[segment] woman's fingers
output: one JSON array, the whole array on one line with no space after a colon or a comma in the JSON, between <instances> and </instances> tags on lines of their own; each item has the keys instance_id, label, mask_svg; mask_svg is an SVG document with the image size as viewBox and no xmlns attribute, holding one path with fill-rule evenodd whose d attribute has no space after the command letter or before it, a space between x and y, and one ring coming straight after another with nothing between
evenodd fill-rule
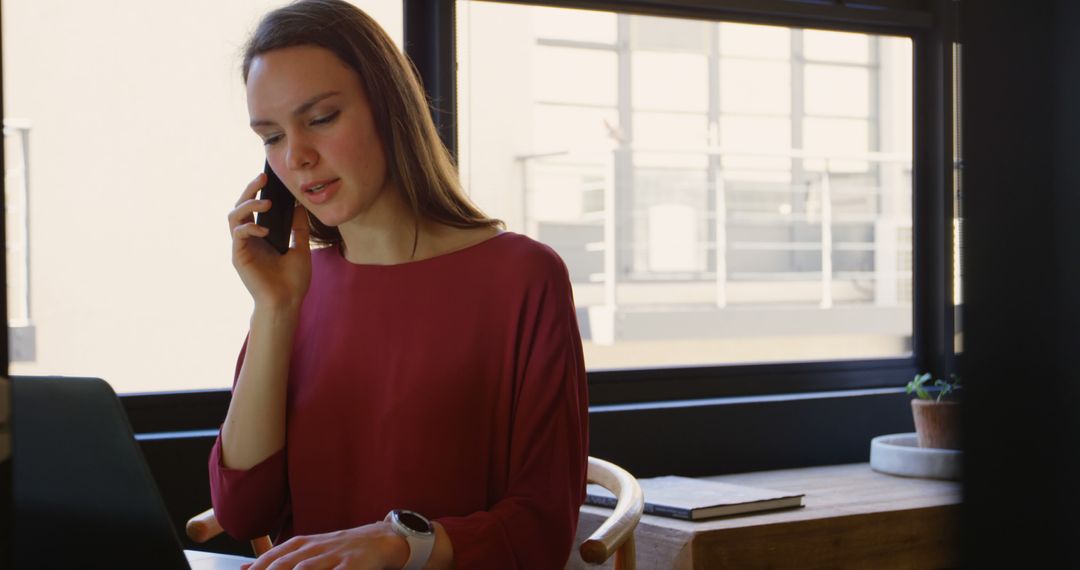
<instances>
[{"instance_id":1,"label":"woman's fingers","mask_svg":"<svg viewBox=\"0 0 1080 570\"><path fill-rule=\"evenodd\" d=\"M297 562L303 559L296 555L297 551L307 544L307 537L303 536L298 536L292 538L285 542L276 546L258 557L252 566L252 570L259 570L275 568L291 568Z\"/></svg>"},{"instance_id":2,"label":"woman's fingers","mask_svg":"<svg viewBox=\"0 0 1080 570\"><path fill-rule=\"evenodd\" d=\"M267 212L271 207L271 200L251 199L236 206L237 207L230 211L227 217L230 229L237 227L238 225L255 221L254 216L254 212Z\"/></svg>"},{"instance_id":3,"label":"woman's fingers","mask_svg":"<svg viewBox=\"0 0 1080 570\"><path fill-rule=\"evenodd\" d=\"M242 224L254 221L254 213L268 210L270 206L268 200L258 200L256 197L259 191L265 184L265 174L260 173L246 186L238 201L236 203L234 209L230 211L227 217L229 224L230 232L238 226Z\"/></svg>"},{"instance_id":4,"label":"woman's fingers","mask_svg":"<svg viewBox=\"0 0 1080 570\"><path fill-rule=\"evenodd\" d=\"M265 186L266 177L264 173L259 173L245 188L235 205L238 206L243 203L254 198L264 185Z\"/></svg>"},{"instance_id":5,"label":"woman's fingers","mask_svg":"<svg viewBox=\"0 0 1080 570\"><path fill-rule=\"evenodd\" d=\"M254 223L246 223L235 227L232 231L232 235L235 241L239 242L241 240L253 237L264 237L269 234L269 230Z\"/></svg>"}]
</instances>

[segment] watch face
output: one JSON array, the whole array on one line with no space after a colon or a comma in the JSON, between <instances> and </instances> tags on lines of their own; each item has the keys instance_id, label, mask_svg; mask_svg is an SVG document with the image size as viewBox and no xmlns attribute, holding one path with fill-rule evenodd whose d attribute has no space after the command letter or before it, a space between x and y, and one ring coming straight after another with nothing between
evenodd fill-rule
<instances>
[{"instance_id":1,"label":"watch face","mask_svg":"<svg viewBox=\"0 0 1080 570\"><path fill-rule=\"evenodd\" d=\"M411 530L420 533L430 533L431 529L429 524L425 519L410 511L399 511L397 514L398 521Z\"/></svg>"}]
</instances>

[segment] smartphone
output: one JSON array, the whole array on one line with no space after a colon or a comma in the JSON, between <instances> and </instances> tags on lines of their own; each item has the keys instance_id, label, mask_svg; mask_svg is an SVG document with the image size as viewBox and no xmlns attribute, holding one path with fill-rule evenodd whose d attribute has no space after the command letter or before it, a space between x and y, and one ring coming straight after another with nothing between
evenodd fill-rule
<instances>
[{"instance_id":1,"label":"smartphone","mask_svg":"<svg viewBox=\"0 0 1080 570\"><path fill-rule=\"evenodd\" d=\"M269 229L269 234L263 238L276 250L281 254L285 254L289 248L292 223L295 205L295 199L284 184L273 171L268 162L266 162L264 168L267 179L266 185L260 190L260 199L271 200L271 208L265 213L256 212L256 224Z\"/></svg>"}]
</instances>

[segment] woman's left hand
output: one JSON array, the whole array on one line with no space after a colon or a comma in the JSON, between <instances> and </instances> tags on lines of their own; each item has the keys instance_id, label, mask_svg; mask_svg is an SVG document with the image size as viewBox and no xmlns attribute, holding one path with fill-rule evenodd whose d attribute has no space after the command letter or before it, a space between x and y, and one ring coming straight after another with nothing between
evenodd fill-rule
<instances>
[{"instance_id":1,"label":"woman's left hand","mask_svg":"<svg viewBox=\"0 0 1080 570\"><path fill-rule=\"evenodd\" d=\"M386 568L401 568L408 559L409 549L403 538L394 533L387 523L379 522L359 527L316 535L296 536L264 553L252 563L242 566L242 570L284 570L288 569L307 570L382 570Z\"/></svg>"}]
</instances>

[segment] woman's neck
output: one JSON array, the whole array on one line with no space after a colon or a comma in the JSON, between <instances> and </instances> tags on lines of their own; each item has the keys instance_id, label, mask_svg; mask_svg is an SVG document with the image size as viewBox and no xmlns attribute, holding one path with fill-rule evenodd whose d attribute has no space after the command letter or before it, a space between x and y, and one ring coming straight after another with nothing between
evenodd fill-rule
<instances>
[{"instance_id":1,"label":"woman's neck","mask_svg":"<svg viewBox=\"0 0 1080 570\"><path fill-rule=\"evenodd\" d=\"M344 254L347 260L357 264L390 265L412 261L418 257L421 245L425 242L426 224L421 220L418 227L416 216L394 187L387 187L380 194L379 198L366 210L356 217L337 227L342 237ZM414 256L414 243L417 247Z\"/></svg>"},{"instance_id":2,"label":"woman's neck","mask_svg":"<svg viewBox=\"0 0 1080 570\"><path fill-rule=\"evenodd\" d=\"M500 230L495 227L458 228L436 222L414 214L408 204L394 188L388 186L364 213L337 227L342 237L344 258L351 263L365 265L393 265L426 259L471 246L499 234Z\"/></svg>"}]
</instances>

